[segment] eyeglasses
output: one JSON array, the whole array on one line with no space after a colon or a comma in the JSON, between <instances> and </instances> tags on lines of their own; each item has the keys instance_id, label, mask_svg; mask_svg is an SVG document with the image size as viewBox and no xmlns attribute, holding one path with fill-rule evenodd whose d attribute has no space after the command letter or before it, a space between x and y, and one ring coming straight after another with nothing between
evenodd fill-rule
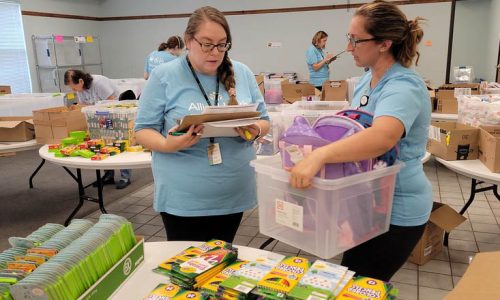
<instances>
[{"instance_id":1,"label":"eyeglasses","mask_svg":"<svg viewBox=\"0 0 500 300\"><path fill-rule=\"evenodd\" d=\"M225 52L229 50L231 46L231 43L223 43L217 44L207 43L203 43L199 41L194 37L193 38L200 46L202 50L202 51L207 53L210 52L216 47L219 52Z\"/></svg>"},{"instance_id":2,"label":"eyeglasses","mask_svg":"<svg viewBox=\"0 0 500 300\"><path fill-rule=\"evenodd\" d=\"M353 37L348 33L349 34L346 34L347 41L350 43L353 48L356 48L356 45L359 43L367 42L369 41L382 40L379 38L373 38L361 39L357 39Z\"/></svg>"}]
</instances>

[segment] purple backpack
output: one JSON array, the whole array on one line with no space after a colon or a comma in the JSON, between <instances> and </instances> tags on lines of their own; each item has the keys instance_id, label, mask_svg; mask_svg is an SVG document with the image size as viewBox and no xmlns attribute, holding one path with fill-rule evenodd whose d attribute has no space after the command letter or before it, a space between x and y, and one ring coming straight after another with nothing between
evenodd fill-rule
<instances>
[{"instance_id":1,"label":"purple backpack","mask_svg":"<svg viewBox=\"0 0 500 300\"><path fill-rule=\"evenodd\" d=\"M362 125L352 119L342 116L335 115L331 116L325 116L317 119L312 127L304 117L300 116L295 117L293 124L286 131L281 138L279 144L282 160L283 168L289 170L297 163L316 148L324 146L330 143L350 136L364 129ZM347 162L343 163L327 164L316 176L327 179L334 179L372 170L372 160L364 160L359 162Z\"/></svg>"}]
</instances>

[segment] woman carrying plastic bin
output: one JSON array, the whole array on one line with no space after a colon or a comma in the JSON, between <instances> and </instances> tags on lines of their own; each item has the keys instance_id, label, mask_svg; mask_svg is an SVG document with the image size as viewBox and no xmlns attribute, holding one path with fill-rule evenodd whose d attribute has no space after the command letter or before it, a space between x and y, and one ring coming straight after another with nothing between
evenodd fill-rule
<instances>
[{"instance_id":1,"label":"woman carrying plastic bin","mask_svg":"<svg viewBox=\"0 0 500 300\"><path fill-rule=\"evenodd\" d=\"M153 151L152 165L155 187L154 209L161 213L168 240L186 240L205 241L215 238L232 242L241 221L243 212L256 207L256 182L254 170L248 163L256 157L252 142L261 135L267 134L269 127L269 119L262 96L254 76L250 69L242 63L230 59L228 55L232 41L229 26L223 14L213 7L203 7L198 9L191 15L184 35L189 54L154 69L142 94L135 125L137 142L145 146ZM261 117L253 125L237 128L238 136L230 137L201 138L202 125L191 126L187 132L178 132L177 120L187 115L200 114L206 106L228 105L231 95L235 95L239 104L256 104Z\"/></svg>"},{"instance_id":2,"label":"woman carrying plastic bin","mask_svg":"<svg viewBox=\"0 0 500 300\"><path fill-rule=\"evenodd\" d=\"M148 79L153 69L162 64L173 60L177 58L182 54L184 47L184 43L181 37L177 36L171 36L166 43L162 43L159 45L158 50L152 52L146 57L144 69L144 79Z\"/></svg>"},{"instance_id":3,"label":"woman carrying plastic bin","mask_svg":"<svg viewBox=\"0 0 500 300\"><path fill-rule=\"evenodd\" d=\"M309 72L309 82L314 86L321 91L323 83L329 79L329 64L335 59L333 55L334 54L326 53L324 51L328 37L327 33L323 31L319 31L312 37L312 43L306 52L306 61L308 66Z\"/></svg>"},{"instance_id":4,"label":"woman carrying plastic bin","mask_svg":"<svg viewBox=\"0 0 500 300\"><path fill-rule=\"evenodd\" d=\"M117 86L107 77L100 75L92 75L78 70L70 69L65 72L64 77L64 84L70 87L75 93L76 91L79 103L87 105L94 105L97 101L104 100L118 100L120 96L120 93ZM122 189L131 184L131 170L127 169L120 170L121 176L120 180L116 184L116 189ZM114 170L106 170L102 180L102 184L115 184L114 175Z\"/></svg>"},{"instance_id":5,"label":"woman carrying plastic bin","mask_svg":"<svg viewBox=\"0 0 500 300\"><path fill-rule=\"evenodd\" d=\"M431 115L431 110L426 87L421 77L409 68L416 57L417 63L419 56L417 45L423 37L423 31L419 25L420 17L409 21L396 5L382 1L375 1L359 8L352 18L347 36L347 51L353 55L356 65L360 67L368 67L369 71L364 74L356 88L352 105L357 108L368 111L375 115L372 127L339 141L317 149L294 167L291 172L290 183L295 188L308 188L312 179L324 164L357 161L379 156L398 144L400 149L400 160L405 163L397 177L389 231L354 248L345 252L341 263L359 274L388 281L406 261L422 234L429 218L432 206L432 187L423 170L421 159L424 155Z\"/></svg>"}]
</instances>

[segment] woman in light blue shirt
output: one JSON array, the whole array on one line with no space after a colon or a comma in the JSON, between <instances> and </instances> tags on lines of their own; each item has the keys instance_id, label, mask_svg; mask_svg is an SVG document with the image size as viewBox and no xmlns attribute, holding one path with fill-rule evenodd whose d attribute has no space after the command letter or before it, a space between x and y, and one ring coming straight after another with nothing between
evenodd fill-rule
<instances>
[{"instance_id":1,"label":"woman in light blue shirt","mask_svg":"<svg viewBox=\"0 0 500 300\"><path fill-rule=\"evenodd\" d=\"M177 58L181 55L184 48L184 43L181 37L177 36L171 36L166 43L161 43L159 46L157 51L154 51L149 54L145 61L144 74L144 79L148 79L153 69L162 64L173 60Z\"/></svg>"},{"instance_id":2,"label":"woman in light blue shirt","mask_svg":"<svg viewBox=\"0 0 500 300\"><path fill-rule=\"evenodd\" d=\"M325 53L324 50L325 49L328 36L324 31L319 31L312 37L312 43L306 52L306 61L308 66L310 78L309 77L309 82L314 86L321 91L323 83L329 79L329 64L335 59L333 55L329 53Z\"/></svg>"},{"instance_id":3,"label":"woman in light blue shirt","mask_svg":"<svg viewBox=\"0 0 500 300\"><path fill-rule=\"evenodd\" d=\"M248 67L228 57L232 39L227 21L221 12L211 7L202 7L194 12L190 18L185 33L186 46L189 50L187 55L156 68L152 73L143 91L135 124L136 138L139 143L153 150L152 166L155 186L154 210L160 212L166 229L168 240L189 240L204 241L215 238L232 242L236 233L244 211L254 208L256 204L256 188L255 173L249 162L256 158L252 142L261 135L265 135L269 129L269 119L262 96L254 76ZM239 104L256 104L261 115L255 124L237 129L238 136L230 137L199 138L203 129L201 125L191 126L187 132L179 135L176 121L187 115L200 114L206 106L227 105L231 96L235 96Z\"/></svg>"},{"instance_id":4,"label":"woman in light blue shirt","mask_svg":"<svg viewBox=\"0 0 500 300\"><path fill-rule=\"evenodd\" d=\"M344 253L342 264L362 275L389 281L393 275L405 262L418 242L424 230L432 208L432 187L423 170L421 159L424 156L431 116L431 109L425 84L419 75L409 68L415 58L418 63L417 45L423 37L423 31L419 25L420 17L409 21L396 5L384 1L368 3L360 7L352 18L347 36L348 42L347 51L352 53L357 66L369 68L356 87L352 106L374 113L374 121L371 127L350 137L317 149L293 168L290 180L292 186L300 188L308 187L317 171L326 163L358 161L379 156L398 144L400 151L400 159L405 163L397 177L389 231Z\"/></svg>"}]
</instances>

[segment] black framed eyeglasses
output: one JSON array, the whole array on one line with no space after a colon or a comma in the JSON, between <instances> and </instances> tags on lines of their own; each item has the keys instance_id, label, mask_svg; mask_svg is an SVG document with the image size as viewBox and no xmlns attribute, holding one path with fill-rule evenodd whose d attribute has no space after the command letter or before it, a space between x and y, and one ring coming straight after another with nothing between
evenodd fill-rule
<instances>
[{"instance_id":1,"label":"black framed eyeglasses","mask_svg":"<svg viewBox=\"0 0 500 300\"><path fill-rule=\"evenodd\" d=\"M371 41L382 40L379 38L375 38L377 37L372 38L362 39L357 39L353 37L348 33L346 36L348 43L350 43L353 48L356 48L356 45L360 43Z\"/></svg>"},{"instance_id":2,"label":"black framed eyeglasses","mask_svg":"<svg viewBox=\"0 0 500 300\"><path fill-rule=\"evenodd\" d=\"M215 47L220 52L225 52L229 50L231 46L231 43L223 43L217 44L207 43L203 43L199 41L194 37L193 38L200 46L202 50L202 51L207 53L212 51Z\"/></svg>"}]
</instances>

